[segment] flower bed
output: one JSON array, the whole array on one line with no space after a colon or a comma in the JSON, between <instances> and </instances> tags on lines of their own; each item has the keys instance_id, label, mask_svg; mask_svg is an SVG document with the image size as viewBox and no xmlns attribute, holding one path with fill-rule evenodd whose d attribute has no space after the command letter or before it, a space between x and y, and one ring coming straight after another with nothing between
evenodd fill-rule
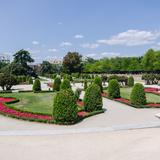
<instances>
[{"instance_id":1,"label":"flower bed","mask_svg":"<svg viewBox=\"0 0 160 160\"><path fill-rule=\"evenodd\" d=\"M77 100L79 101L76 102L79 107L84 107L84 102L82 101Z\"/></svg>"},{"instance_id":2,"label":"flower bed","mask_svg":"<svg viewBox=\"0 0 160 160\"><path fill-rule=\"evenodd\" d=\"M49 123L55 123L54 121L54 117L50 115L40 114L30 113L32 112L20 111L20 110L8 107L7 104L12 103L19 101L20 100L18 100L14 98L6 98L0 97L0 113L4 115L20 119L33 121ZM99 110L101 111L93 112L95 113L83 111L79 111L77 114L79 118L77 119L81 120L90 116L102 113L105 111L103 110ZM81 107L85 106L83 105L85 104L81 101L78 101L78 105Z\"/></svg>"},{"instance_id":3,"label":"flower bed","mask_svg":"<svg viewBox=\"0 0 160 160\"><path fill-rule=\"evenodd\" d=\"M160 95L160 89L159 88L155 88L150 87L146 88L143 90L148 93L152 93L155 94Z\"/></svg>"}]
</instances>

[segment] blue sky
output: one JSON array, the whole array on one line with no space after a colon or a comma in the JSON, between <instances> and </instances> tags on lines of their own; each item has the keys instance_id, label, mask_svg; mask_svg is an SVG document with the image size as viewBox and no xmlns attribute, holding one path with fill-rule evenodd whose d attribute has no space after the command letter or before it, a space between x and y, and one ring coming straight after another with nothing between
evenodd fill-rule
<instances>
[{"instance_id":1,"label":"blue sky","mask_svg":"<svg viewBox=\"0 0 160 160\"><path fill-rule=\"evenodd\" d=\"M37 63L43 60L48 60L56 58L61 58L69 51L76 51L85 56L89 56L95 58L119 56L138 56L143 55L148 48L160 49L160 13L159 8L160 4L160 0L83 0L0 0L0 53L12 55L19 49L27 49L35 59Z\"/></svg>"}]
</instances>

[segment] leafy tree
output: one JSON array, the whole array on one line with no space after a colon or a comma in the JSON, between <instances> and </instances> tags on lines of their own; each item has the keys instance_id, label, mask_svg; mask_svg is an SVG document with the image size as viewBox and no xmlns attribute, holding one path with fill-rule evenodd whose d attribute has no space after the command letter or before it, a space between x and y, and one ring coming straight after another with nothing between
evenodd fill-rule
<instances>
[{"instance_id":1,"label":"leafy tree","mask_svg":"<svg viewBox=\"0 0 160 160\"><path fill-rule=\"evenodd\" d=\"M13 74L18 75L27 75L36 76L36 74L33 68L28 65L28 63L30 63L34 62L34 59L32 59L30 53L27 51L22 49L22 50L19 51L13 55L14 57L14 59L10 66L10 70Z\"/></svg>"},{"instance_id":2,"label":"leafy tree","mask_svg":"<svg viewBox=\"0 0 160 160\"><path fill-rule=\"evenodd\" d=\"M0 76L0 86L1 86L3 90L11 90L12 86L18 84L18 82L15 76L10 74L9 76L9 74L5 74L1 73Z\"/></svg>"},{"instance_id":3,"label":"leafy tree","mask_svg":"<svg viewBox=\"0 0 160 160\"><path fill-rule=\"evenodd\" d=\"M53 72L53 68L51 63L47 61L43 61L41 65L41 73L42 75L47 74L52 74Z\"/></svg>"},{"instance_id":4,"label":"leafy tree","mask_svg":"<svg viewBox=\"0 0 160 160\"><path fill-rule=\"evenodd\" d=\"M82 57L79 53L75 52L68 52L67 54L63 59L63 71L70 74L76 72L81 72L82 70Z\"/></svg>"}]
</instances>

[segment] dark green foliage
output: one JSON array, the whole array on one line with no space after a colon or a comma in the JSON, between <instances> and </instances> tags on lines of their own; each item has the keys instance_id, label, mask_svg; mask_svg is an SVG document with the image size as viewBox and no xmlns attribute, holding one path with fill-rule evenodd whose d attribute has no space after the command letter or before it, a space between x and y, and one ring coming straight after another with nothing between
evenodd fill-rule
<instances>
[{"instance_id":1,"label":"dark green foliage","mask_svg":"<svg viewBox=\"0 0 160 160\"><path fill-rule=\"evenodd\" d=\"M143 75L142 76L142 80L145 80L145 84L148 85L154 84L158 84L160 80L160 75L158 74L145 74Z\"/></svg>"},{"instance_id":2,"label":"dark green foliage","mask_svg":"<svg viewBox=\"0 0 160 160\"><path fill-rule=\"evenodd\" d=\"M52 77L54 80L57 76L57 74L53 74Z\"/></svg>"},{"instance_id":3,"label":"dark green foliage","mask_svg":"<svg viewBox=\"0 0 160 160\"><path fill-rule=\"evenodd\" d=\"M71 85L69 80L68 79L64 79L60 86L60 89L63 90L71 89Z\"/></svg>"},{"instance_id":4,"label":"dark green foliage","mask_svg":"<svg viewBox=\"0 0 160 160\"><path fill-rule=\"evenodd\" d=\"M81 92L81 89L77 88L74 94L77 101L78 100L79 100Z\"/></svg>"},{"instance_id":5,"label":"dark green foliage","mask_svg":"<svg viewBox=\"0 0 160 160\"><path fill-rule=\"evenodd\" d=\"M0 86L1 86L3 90L11 90L12 86L18 84L17 78L13 75L5 74L1 73L0 76Z\"/></svg>"},{"instance_id":6,"label":"dark green foliage","mask_svg":"<svg viewBox=\"0 0 160 160\"><path fill-rule=\"evenodd\" d=\"M128 81L128 77L127 76L123 76L111 75L113 76L109 76L107 80L108 82L113 79L115 79L123 86L127 85Z\"/></svg>"},{"instance_id":7,"label":"dark green foliage","mask_svg":"<svg viewBox=\"0 0 160 160\"><path fill-rule=\"evenodd\" d=\"M132 104L137 105L145 105L146 103L146 95L145 94L143 85L139 83L136 83L133 88L130 96L130 100Z\"/></svg>"},{"instance_id":8,"label":"dark green foliage","mask_svg":"<svg viewBox=\"0 0 160 160\"><path fill-rule=\"evenodd\" d=\"M134 85L134 80L133 76L130 76L128 79L128 85L129 87L133 87Z\"/></svg>"},{"instance_id":9,"label":"dark green foliage","mask_svg":"<svg viewBox=\"0 0 160 160\"><path fill-rule=\"evenodd\" d=\"M59 77L57 77L54 79L53 90L55 91L59 91L60 90L61 80Z\"/></svg>"},{"instance_id":10,"label":"dark green foliage","mask_svg":"<svg viewBox=\"0 0 160 160\"><path fill-rule=\"evenodd\" d=\"M111 98L120 98L120 87L118 81L115 79L113 79L109 81L108 90L108 96Z\"/></svg>"},{"instance_id":11,"label":"dark green foliage","mask_svg":"<svg viewBox=\"0 0 160 160\"><path fill-rule=\"evenodd\" d=\"M66 73L70 73L68 74L78 72L80 73L82 70L82 57L79 53L75 52L68 52L63 59L63 71Z\"/></svg>"},{"instance_id":12,"label":"dark green foliage","mask_svg":"<svg viewBox=\"0 0 160 160\"><path fill-rule=\"evenodd\" d=\"M95 85L96 84L100 87L101 91L101 93L103 93L102 80L102 78L97 76L96 76L94 80Z\"/></svg>"},{"instance_id":13,"label":"dark green foliage","mask_svg":"<svg viewBox=\"0 0 160 160\"><path fill-rule=\"evenodd\" d=\"M84 80L84 89L85 91L88 87L88 85L87 80Z\"/></svg>"},{"instance_id":14,"label":"dark green foliage","mask_svg":"<svg viewBox=\"0 0 160 160\"><path fill-rule=\"evenodd\" d=\"M31 76L29 79L29 84L33 84L33 80Z\"/></svg>"},{"instance_id":15,"label":"dark green foliage","mask_svg":"<svg viewBox=\"0 0 160 160\"><path fill-rule=\"evenodd\" d=\"M62 123L69 122L67 123L72 123L76 121L77 120L77 116L78 108L76 104L76 100L74 95L72 94L74 93L68 90L62 90L60 91L56 94L54 98L53 109L53 115L54 119L58 124L58 122Z\"/></svg>"},{"instance_id":16,"label":"dark green foliage","mask_svg":"<svg viewBox=\"0 0 160 160\"><path fill-rule=\"evenodd\" d=\"M102 103L102 99L100 87L96 84L94 84L94 83L90 85L87 89L85 93L84 100L85 110L91 112L98 110L101 110L103 105Z\"/></svg>"},{"instance_id":17,"label":"dark green foliage","mask_svg":"<svg viewBox=\"0 0 160 160\"><path fill-rule=\"evenodd\" d=\"M41 83L39 79L35 79L33 86L33 90L34 92L38 92L41 91Z\"/></svg>"}]
</instances>

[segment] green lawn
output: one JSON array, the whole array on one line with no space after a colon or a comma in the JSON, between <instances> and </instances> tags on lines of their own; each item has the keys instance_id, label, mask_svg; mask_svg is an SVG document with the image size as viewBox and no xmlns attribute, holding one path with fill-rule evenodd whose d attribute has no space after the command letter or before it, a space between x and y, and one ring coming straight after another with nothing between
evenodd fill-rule
<instances>
[{"instance_id":1,"label":"green lawn","mask_svg":"<svg viewBox=\"0 0 160 160\"><path fill-rule=\"evenodd\" d=\"M16 98L20 100L19 102L13 104L9 104L9 106L13 106L18 109L27 111L31 112L47 114L52 114L53 104L53 98L55 94L56 93L38 93L28 92L26 93L10 93L0 94L0 96L7 97L12 97Z\"/></svg>"},{"instance_id":2,"label":"green lawn","mask_svg":"<svg viewBox=\"0 0 160 160\"><path fill-rule=\"evenodd\" d=\"M150 103L160 103L160 96L150 93L146 93L147 102ZM130 96L132 88L122 88L120 89L121 95L121 97L128 99L130 99Z\"/></svg>"}]
</instances>

